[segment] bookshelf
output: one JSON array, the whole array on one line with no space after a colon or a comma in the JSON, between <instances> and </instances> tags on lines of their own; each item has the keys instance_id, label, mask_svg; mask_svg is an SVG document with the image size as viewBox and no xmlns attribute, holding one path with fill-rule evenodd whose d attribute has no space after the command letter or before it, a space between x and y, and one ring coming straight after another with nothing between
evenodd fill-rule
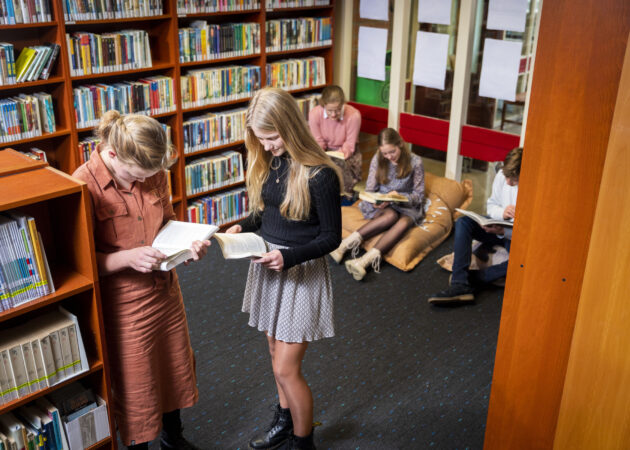
<instances>
[{"instance_id":1,"label":"bookshelf","mask_svg":"<svg viewBox=\"0 0 630 450\"><path fill-rule=\"evenodd\" d=\"M0 416L71 383L79 381L88 386L107 403L110 435L91 448L116 448L114 423L110 403L108 364L105 346L104 333L91 220L88 215L89 201L86 185L41 162L33 160L11 149L0 151L0 212L17 209L34 217L45 248L56 290L52 293L0 313L0 329L9 329L53 311L62 306L77 317L88 360L89 369L61 382L0 405ZM38 179L37 186L29 189L23 187L33 185L32 179Z\"/></svg>"},{"instance_id":2,"label":"bookshelf","mask_svg":"<svg viewBox=\"0 0 630 450\"><path fill-rule=\"evenodd\" d=\"M333 15L334 1L308 0L285 1L271 0L239 0L218 3L217 11L203 11L203 4L213 3L194 0L162 0L162 9L155 11L135 11L136 17L122 17L120 13L102 14L84 9L99 2L77 2L77 10L65 14L62 0L49 0L52 13L52 21L35 24L0 25L0 41L13 44L17 55L24 46L52 42L61 46L58 58L53 67L49 79L0 87L0 99L25 93L46 92L52 94L56 124L56 132L2 144L0 148L12 148L25 152L34 146L45 151L51 166L70 174L83 162L78 143L93 135L95 127L78 124L75 115L75 89L100 84L112 86L118 83L128 83L155 76L171 77L175 107L170 111L153 115L160 122L170 127L172 141L180 157L171 169L172 200L175 212L180 220L186 220L189 202L199 200L201 194L186 195L186 166L199 159L234 150L242 153L244 165L246 150L242 138L185 151L184 124L197 117L212 114L220 114L247 106L252 94L245 94L214 100L207 104L185 104L182 92L182 82L189 72L230 67L259 67L259 73L251 77L250 82L266 86L271 73L267 73L267 65L281 64L287 60L300 60L315 57L325 65L318 82L300 86L284 87L298 97L319 92L333 80ZM65 38L83 32L95 41L108 33L119 33L128 30L138 30L146 33L152 61L151 66L120 70L108 69L99 73L78 74L70 70L74 56ZM230 24L249 24L258 28L259 47L252 49L250 45L241 52L226 53L222 52L189 60L180 57L180 29L190 28L192 23L204 21L215 31ZM267 50L266 39L267 21L283 22L284 30L299 30L300 42L287 48ZM323 42L304 37L307 29L314 35L318 17L328 27L330 38ZM243 180L217 188L208 189L207 196L245 185ZM225 4L243 5L241 9L227 10ZM298 70L312 70L308 63Z\"/></svg>"}]
</instances>

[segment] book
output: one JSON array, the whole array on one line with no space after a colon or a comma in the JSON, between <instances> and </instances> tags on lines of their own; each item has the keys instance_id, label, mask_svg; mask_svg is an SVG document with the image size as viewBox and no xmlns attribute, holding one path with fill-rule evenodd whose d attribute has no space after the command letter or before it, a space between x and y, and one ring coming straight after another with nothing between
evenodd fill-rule
<instances>
[{"instance_id":1,"label":"book","mask_svg":"<svg viewBox=\"0 0 630 450\"><path fill-rule=\"evenodd\" d=\"M495 219L489 218L473 212L472 211L464 210L456 207L456 211L476 221L480 226L498 225L506 227L513 227L513 221L509 220Z\"/></svg>"},{"instance_id":2,"label":"book","mask_svg":"<svg viewBox=\"0 0 630 450\"><path fill-rule=\"evenodd\" d=\"M254 233L216 233L214 237L220 245L224 258L227 259L252 258L253 257L257 258L262 256L267 250L264 240L258 235Z\"/></svg>"},{"instance_id":3,"label":"book","mask_svg":"<svg viewBox=\"0 0 630 450\"><path fill-rule=\"evenodd\" d=\"M332 158L341 159L339 160L344 160L346 159L344 154L342 151L336 150L328 150L330 151L326 151L326 154Z\"/></svg>"},{"instance_id":4,"label":"book","mask_svg":"<svg viewBox=\"0 0 630 450\"><path fill-rule=\"evenodd\" d=\"M406 203L409 201L408 198L403 195L395 193L389 193L385 194L383 193L362 191L358 194L360 199L377 205L386 202Z\"/></svg>"},{"instance_id":5,"label":"book","mask_svg":"<svg viewBox=\"0 0 630 450\"><path fill-rule=\"evenodd\" d=\"M164 271L168 271L183 262L193 258L191 248L193 241L209 239L219 228L215 225L193 223L170 220L159 232L152 244L152 247L157 249L168 257L160 263L159 270Z\"/></svg>"}]
</instances>

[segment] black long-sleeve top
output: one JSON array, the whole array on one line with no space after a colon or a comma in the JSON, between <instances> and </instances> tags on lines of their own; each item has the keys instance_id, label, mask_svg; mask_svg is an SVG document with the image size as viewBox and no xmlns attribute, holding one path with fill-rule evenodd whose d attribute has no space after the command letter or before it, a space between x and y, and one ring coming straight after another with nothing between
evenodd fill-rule
<instances>
[{"instance_id":1,"label":"black long-sleeve top","mask_svg":"<svg viewBox=\"0 0 630 450\"><path fill-rule=\"evenodd\" d=\"M285 196L290 162L290 155L286 154L273 158L271 167L279 166L277 170L270 169L270 174L262 189L262 199L264 203L264 210L259 214L252 213L240 223L244 232L260 231L261 236L268 242L289 247L280 250L284 261L284 270L306 261L324 256L338 247L341 240L341 220L340 187L336 173L329 167L322 168L316 175L309 180L309 190L311 198L311 209L307 219L298 221L290 220L280 215L280 206Z\"/></svg>"}]
</instances>

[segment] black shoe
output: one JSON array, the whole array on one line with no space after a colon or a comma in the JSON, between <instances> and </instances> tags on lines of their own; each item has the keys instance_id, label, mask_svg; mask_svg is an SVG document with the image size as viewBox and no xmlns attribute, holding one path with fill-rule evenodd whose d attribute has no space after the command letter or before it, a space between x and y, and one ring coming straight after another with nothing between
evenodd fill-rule
<instances>
[{"instance_id":1,"label":"black shoe","mask_svg":"<svg viewBox=\"0 0 630 450\"><path fill-rule=\"evenodd\" d=\"M289 408L281 408L279 404L275 406L274 418L269 426L262 435L254 438L249 442L249 447L256 450L263 449L274 449L278 448L287 441L292 434L293 430L293 424L291 414Z\"/></svg>"},{"instance_id":2,"label":"black shoe","mask_svg":"<svg viewBox=\"0 0 630 450\"><path fill-rule=\"evenodd\" d=\"M161 435L160 446L160 450L200 450L202 449L192 444L185 439L182 434L181 434L176 437L169 436L163 431Z\"/></svg>"},{"instance_id":3,"label":"black shoe","mask_svg":"<svg viewBox=\"0 0 630 450\"><path fill-rule=\"evenodd\" d=\"M303 437L296 436L292 434L282 447L277 450L316 450L313 439L313 432L311 432L309 436Z\"/></svg>"},{"instance_id":4,"label":"black shoe","mask_svg":"<svg viewBox=\"0 0 630 450\"><path fill-rule=\"evenodd\" d=\"M471 286L463 284L452 284L449 288L429 297L428 302L432 304L446 304L453 303L474 302L474 290Z\"/></svg>"}]
</instances>

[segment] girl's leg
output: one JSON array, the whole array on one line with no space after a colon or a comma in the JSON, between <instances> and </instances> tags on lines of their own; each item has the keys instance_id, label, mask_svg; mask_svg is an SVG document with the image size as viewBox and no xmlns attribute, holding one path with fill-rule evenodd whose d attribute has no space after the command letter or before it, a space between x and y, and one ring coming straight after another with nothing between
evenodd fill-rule
<instances>
[{"instance_id":1,"label":"girl's leg","mask_svg":"<svg viewBox=\"0 0 630 450\"><path fill-rule=\"evenodd\" d=\"M279 400L279 404L281 408L289 408L289 404L286 396L281 386L278 382L277 378L275 379L278 393ZM276 343L278 342L273 336L266 335L268 343L269 350L271 357L272 367L275 367L275 355Z\"/></svg>"},{"instance_id":2,"label":"girl's leg","mask_svg":"<svg viewBox=\"0 0 630 450\"><path fill-rule=\"evenodd\" d=\"M393 248L396 243L398 243L407 231L413 225L413 220L409 217L404 215L400 215L397 221L387 229L374 246L374 248L380 249L381 254L385 254Z\"/></svg>"},{"instance_id":3,"label":"girl's leg","mask_svg":"<svg viewBox=\"0 0 630 450\"><path fill-rule=\"evenodd\" d=\"M382 210L382 212L357 230L364 240L369 238L381 232L390 228L399 219L399 214L393 209L388 207Z\"/></svg>"},{"instance_id":4,"label":"girl's leg","mask_svg":"<svg viewBox=\"0 0 630 450\"><path fill-rule=\"evenodd\" d=\"M274 345L273 368L275 378L280 392L282 392L288 403L293 421L294 435L304 437L310 435L312 431L313 413L313 401L312 394L308 385L301 372L301 363L308 346L308 342L298 343L288 343L276 340Z\"/></svg>"}]
</instances>

